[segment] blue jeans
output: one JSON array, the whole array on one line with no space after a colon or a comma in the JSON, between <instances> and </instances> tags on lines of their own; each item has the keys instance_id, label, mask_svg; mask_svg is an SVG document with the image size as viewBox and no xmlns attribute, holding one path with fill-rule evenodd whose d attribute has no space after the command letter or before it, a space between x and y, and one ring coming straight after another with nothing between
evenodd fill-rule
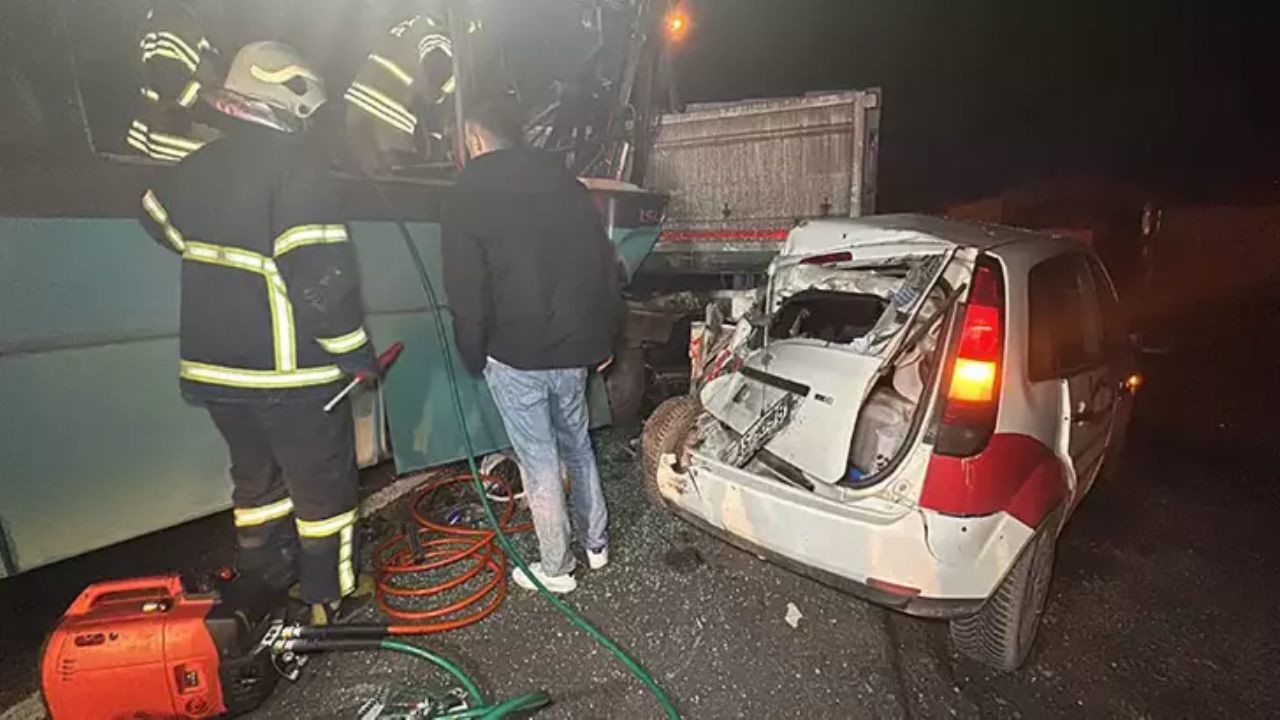
<instances>
[{"instance_id":1,"label":"blue jeans","mask_svg":"<svg viewBox=\"0 0 1280 720\"><path fill-rule=\"evenodd\" d=\"M525 471L525 489L540 547L542 572L551 577L572 572L576 561L570 550L570 523L562 481L561 464L566 468L571 482L571 502L582 545L589 550L596 551L607 547L607 513L598 469L588 433L588 414L586 400L587 368L520 370L489 358L484 369L484 375L518 459Z\"/></svg>"}]
</instances>

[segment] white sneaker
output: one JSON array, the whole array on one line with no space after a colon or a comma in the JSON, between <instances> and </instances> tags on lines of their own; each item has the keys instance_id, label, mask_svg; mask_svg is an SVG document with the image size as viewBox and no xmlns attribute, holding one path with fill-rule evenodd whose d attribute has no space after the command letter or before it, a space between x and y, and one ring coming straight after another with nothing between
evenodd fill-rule
<instances>
[{"instance_id":1,"label":"white sneaker","mask_svg":"<svg viewBox=\"0 0 1280 720\"><path fill-rule=\"evenodd\" d=\"M533 575L550 591L557 594L565 594L577 589L577 582L570 573L556 576L547 576L542 571L540 563L529 563L529 568ZM536 590L535 583L518 567L512 571L512 580L521 587L528 590Z\"/></svg>"},{"instance_id":2,"label":"white sneaker","mask_svg":"<svg viewBox=\"0 0 1280 720\"><path fill-rule=\"evenodd\" d=\"M587 550L586 553L590 569L595 570L599 570L605 567L609 561L609 556L607 546L597 551Z\"/></svg>"}]
</instances>

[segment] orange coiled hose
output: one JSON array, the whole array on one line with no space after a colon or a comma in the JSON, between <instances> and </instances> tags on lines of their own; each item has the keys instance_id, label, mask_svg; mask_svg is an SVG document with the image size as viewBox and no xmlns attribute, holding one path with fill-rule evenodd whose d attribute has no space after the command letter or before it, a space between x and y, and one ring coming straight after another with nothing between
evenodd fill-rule
<instances>
[{"instance_id":1,"label":"orange coiled hose","mask_svg":"<svg viewBox=\"0 0 1280 720\"><path fill-rule=\"evenodd\" d=\"M418 528L392 536L374 550L373 559L376 574L376 602L383 613L401 624L388 625L389 635L419 635L449 631L478 622L494 612L505 598L507 589L506 558L496 540L496 533L490 529L439 523L428 518L421 507L441 488L461 484L472 485L472 475L464 473L428 481L416 493L410 510ZM510 501L499 519L503 532L509 535L533 529L531 521L512 525L517 503ZM427 600L464 586L482 575L488 575L483 583L456 599L437 605L423 605ZM441 581L430 584L422 583L421 576L438 572L460 565L460 570ZM502 487L507 498L513 497L511 485L500 476L483 474L482 481Z\"/></svg>"}]
</instances>

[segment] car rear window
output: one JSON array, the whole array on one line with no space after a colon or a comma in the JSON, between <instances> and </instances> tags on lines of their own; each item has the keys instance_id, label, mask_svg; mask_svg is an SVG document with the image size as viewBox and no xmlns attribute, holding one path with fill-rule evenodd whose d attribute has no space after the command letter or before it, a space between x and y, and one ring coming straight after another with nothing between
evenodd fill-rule
<instances>
[{"instance_id":1,"label":"car rear window","mask_svg":"<svg viewBox=\"0 0 1280 720\"><path fill-rule=\"evenodd\" d=\"M1029 273L1029 380L1036 381L1068 377L1099 364L1103 358L1103 343L1091 270L1084 254L1071 254L1055 257L1036 266Z\"/></svg>"},{"instance_id":2,"label":"car rear window","mask_svg":"<svg viewBox=\"0 0 1280 720\"><path fill-rule=\"evenodd\" d=\"M812 338L834 343L847 344L863 336L873 328L887 305L887 301L875 295L841 292L826 290L804 290L789 297L775 315L770 325L770 337L777 339L800 338Z\"/></svg>"}]
</instances>

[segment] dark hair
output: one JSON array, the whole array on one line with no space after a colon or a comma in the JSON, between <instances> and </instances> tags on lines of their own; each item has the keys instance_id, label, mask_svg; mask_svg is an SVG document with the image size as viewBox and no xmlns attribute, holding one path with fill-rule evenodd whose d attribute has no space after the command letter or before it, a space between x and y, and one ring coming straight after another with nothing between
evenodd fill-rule
<instances>
[{"instance_id":1,"label":"dark hair","mask_svg":"<svg viewBox=\"0 0 1280 720\"><path fill-rule=\"evenodd\" d=\"M475 103L465 112L465 121L483 128L498 141L511 146L521 145L524 137L523 124L523 114L516 99L509 95L502 95Z\"/></svg>"}]
</instances>

